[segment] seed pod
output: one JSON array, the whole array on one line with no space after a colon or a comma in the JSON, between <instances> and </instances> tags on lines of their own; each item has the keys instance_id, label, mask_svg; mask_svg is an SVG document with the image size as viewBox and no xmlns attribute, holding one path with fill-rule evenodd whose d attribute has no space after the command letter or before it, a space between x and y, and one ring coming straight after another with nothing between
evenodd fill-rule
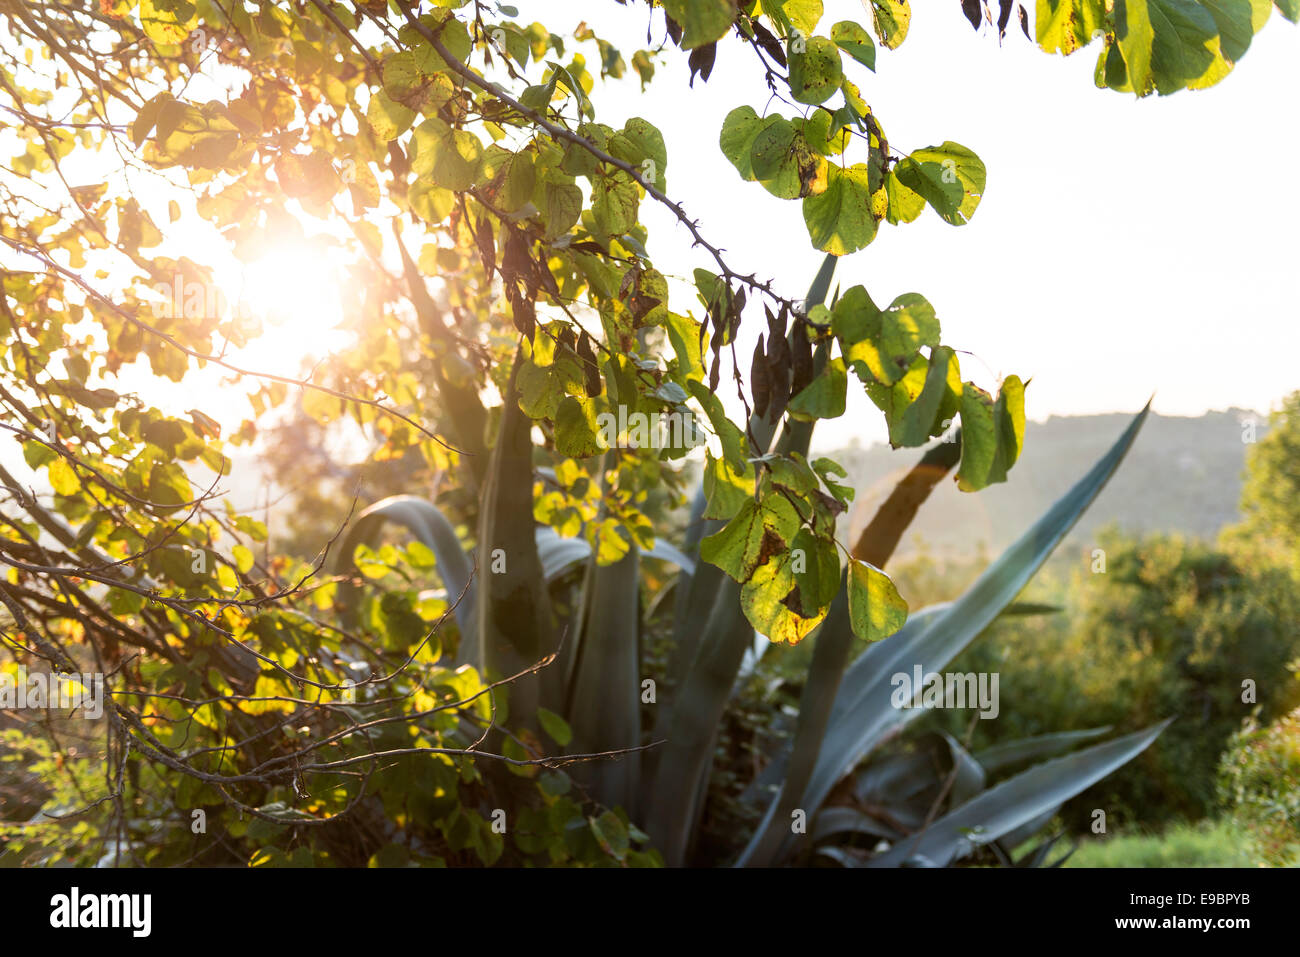
<instances>
[{"instance_id":1,"label":"seed pod","mask_svg":"<svg viewBox=\"0 0 1300 957\"><path fill-rule=\"evenodd\" d=\"M794 327L791 346L792 356L792 378L790 394L792 398L810 384L814 376L814 367L811 342L806 334L806 326L802 318L798 318Z\"/></svg>"},{"instance_id":2,"label":"seed pod","mask_svg":"<svg viewBox=\"0 0 1300 957\"><path fill-rule=\"evenodd\" d=\"M750 370L751 388L753 399L753 412L760 417L765 416L772 396L770 372L765 352L763 336L760 335L754 351Z\"/></svg>"},{"instance_id":3,"label":"seed pod","mask_svg":"<svg viewBox=\"0 0 1300 957\"><path fill-rule=\"evenodd\" d=\"M602 382L597 361L589 335L584 331L578 340L577 353L583 364L585 394L590 398L600 396L602 389Z\"/></svg>"}]
</instances>

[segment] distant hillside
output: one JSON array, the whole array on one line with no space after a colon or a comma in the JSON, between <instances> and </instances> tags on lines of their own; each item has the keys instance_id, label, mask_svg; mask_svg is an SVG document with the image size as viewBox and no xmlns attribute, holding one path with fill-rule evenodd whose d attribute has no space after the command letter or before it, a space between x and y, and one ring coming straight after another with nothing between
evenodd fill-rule
<instances>
[{"instance_id":1,"label":"distant hillside","mask_svg":"<svg viewBox=\"0 0 1300 957\"><path fill-rule=\"evenodd\" d=\"M1130 533L1166 531L1212 539L1223 526L1237 521L1247 445L1243 440L1243 422L1254 420L1258 439L1266 433L1266 415L1232 408L1195 417L1150 416L1115 476L1076 526L1067 541L1081 547L1093 543L1098 529L1114 523ZM959 492L951 479L945 481L925 504L899 549L900 558L922 544L936 555L963 556L977 552L982 544L993 556L1014 541L1032 522L1092 466L1132 419L1127 413L1051 418L1041 423L1028 422L1022 457L1012 470L1008 482L973 494ZM901 475L919 459L919 450L891 450L885 445L831 453L847 468L860 496L849 516L850 535L856 536Z\"/></svg>"}]
</instances>

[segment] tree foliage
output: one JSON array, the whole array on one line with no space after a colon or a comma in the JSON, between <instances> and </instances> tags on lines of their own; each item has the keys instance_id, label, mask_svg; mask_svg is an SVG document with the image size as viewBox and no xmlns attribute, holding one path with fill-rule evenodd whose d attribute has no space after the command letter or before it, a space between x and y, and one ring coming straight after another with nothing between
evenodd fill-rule
<instances>
[{"instance_id":1,"label":"tree foliage","mask_svg":"<svg viewBox=\"0 0 1300 957\"><path fill-rule=\"evenodd\" d=\"M254 863L557 860L647 864L655 859L626 813L593 812L550 756L570 730L543 706L560 643L529 518L587 543L601 569L653 548L657 521L681 502L694 427L663 444L600 423L674 415L706 432L703 557L735 581L748 623L776 641L799 642L826 618L845 578L852 631L876 641L900 629L908 611L883 571L848 556L834 528L853 492L832 460L809 461L790 438L810 423L843 414L851 377L882 412L894 447L915 447L960 426L959 484L971 491L1005 480L1023 444L1025 383L1013 374L990 390L965 377L931 304L914 292L879 305L861 284L828 296L832 261L929 212L958 227L975 215L987 184L984 163L964 144L892 146L858 83L908 37L908 0L869 0L861 21L824 22L821 1L668 0L652 5L647 49L621 52L590 26L526 23L506 4L388 0L100 0L38 5L5 0L0 105L5 109L0 404L29 476L2 466L5 639L19 662L111 676L103 749L72 758L21 735L58 808L115 807L97 852L158 864L186 859L182 809L211 809L240 848L209 846ZM426 543L361 545L336 566L341 527L311 563L273 554L263 522L219 497L230 445L254 443L267 413L294 404L319 424L352 423L371 444L370 462L415 461L450 486L454 533L474 544L479 584L471 610L460 593L422 593L413 582L441 562ZM778 199L801 202L810 245L829 254L818 294L803 298L733 262L667 188L690 171L649 119L601 123L596 103L604 83L653 83L657 69L686 67L708 81L720 43L761 61L767 83L726 117L717 142L740 176ZM1270 11L1264 2L1040 0L1034 13L1038 46L1065 53L1100 40L1098 84L1143 95L1211 85L1230 70ZM351 346L295 377L243 366L230 353L258 337L262 318L220 307L214 268L173 238L204 222L245 262L277 244L319 244L343 255L342 307ZM164 412L121 385L138 368L174 383L214 365L251 387L251 416L230 436L201 408ZM643 210L663 206L700 254L687 303L649 256ZM343 837L276 844L344 815L373 815L376 794L384 813ZM523 787L515 842L500 838L491 794ZM51 859L91 857L35 834L10 839ZM128 794L163 825L150 836L127 825ZM752 361L735 354L741 322L762 329ZM392 821L423 822L412 839L395 845ZM741 410L730 416L720 396L727 369ZM1013 4L1000 2L996 29L1005 34Z\"/></svg>"}]
</instances>

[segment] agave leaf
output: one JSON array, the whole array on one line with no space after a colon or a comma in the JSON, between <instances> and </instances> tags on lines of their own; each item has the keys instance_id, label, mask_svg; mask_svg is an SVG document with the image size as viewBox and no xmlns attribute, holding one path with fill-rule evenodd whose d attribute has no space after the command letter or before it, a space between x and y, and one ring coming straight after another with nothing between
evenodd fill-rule
<instances>
[{"instance_id":1,"label":"agave leaf","mask_svg":"<svg viewBox=\"0 0 1300 957\"><path fill-rule=\"evenodd\" d=\"M830 286L838 261L838 257L832 254L827 254L809 289L806 299L805 308L810 309L816 305L823 304L829 292Z\"/></svg>"},{"instance_id":2,"label":"agave leaf","mask_svg":"<svg viewBox=\"0 0 1300 957\"><path fill-rule=\"evenodd\" d=\"M583 538L565 538L549 527L543 527L536 530L537 545L543 568L543 573L548 584L591 557L592 546ZM641 554L644 556L674 563L687 574L694 573L695 560L661 539L656 541L653 547Z\"/></svg>"},{"instance_id":3,"label":"agave leaf","mask_svg":"<svg viewBox=\"0 0 1300 957\"><path fill-rule=\"evenodd\" d=\"M1110 732L1113 728L1109 725L1090 729L1051 733L1028 737L998 744L977 752L973 756L990 776L1009 767L1052 756L1071 750L1081 743L1101 737Z\"/></svg>"},{"instance_id":4,"label":"agave leaf","mask_svg":"<svg viewBox=\"0 0 1300 957\"><path fill-rule=\"evenodd\" d=\"M942 731L942 736L948 745L953 763L954 774L953 783L949 797L949 806L962 805L984 789L986 781L985 771L962 745L948 733Z\"/></svg>"},{"instance_id":5,"label":"agave leaf","mask_svg":"<svg viewBox=\"0 0 1300 957\"><path fill-rule=\"evenodd\" d=\"M517 377L521 358L517 353L506 389L498 437L492 451L482 495L479 522L477 613L479 658L491 679L509 677L535 666L556 650L552 613L538 550L533 520L532 420L520 409ZM531 722L540 703L558 712L564 704L561 672L553 668L544 670L542 679L530 674L512 682L509 693L510 713Z\"/></svg>"},{"instance_id":6,"label":"agave leaf","mask_svg":"<svg viewBox=\"0 0 1300 957\"><path fill-rule=\"evenodd\" d=\"M671 677L682 676L674 700L661 705L655 737L668 739L655 764L655 779L647 829L670 867L684 863L703 803L716 732L754 632L740 604L740 585L715 566L701 562L692 578L675 634L676 644L668 666ZM779 425L778 417L752 416L748 427L754 450L763 454L770 447ZM820 303L827 294L836 259L828 256L808 293L807 308ZM824 348L818 348L814 361L826 361ZM806 442L812 430L804 430L799 437Z\"/></svg>"},{"instance_id":7,"label":"agave leaf","mask_svg":"<svg viewBox=\"0 0 1300 957\"><path fill-rule=\"evenodd\" d=\"M707 770L712 752L712 743L752 631L740 607L740 585L724 575L711 612L701 631L708 639L702 643L673 704L669 726L665 744L656 767L653 796L649 805L646 829L669 866L680 866L685 860L691 831L700 807L700 782Z\"/></svg>"},{"instance_id":8,"label":"agave leaf","mask_svg":"<svg viewBox=\"0 0 1300 957\"><path fill-rule=\"evenodd\" d=\"M1049 824L1059 811L1062 805L1058 804L1050 807L1037 816L1020 825L998 839L997 844L1009 857L1015 849L1040 831Z\"/></svg>"},{"instance_id":9,"label":"agave leaf","mask_svg":"<svg viewBox=\"0 0 1300 957\"><path fill-rule=\"evenodd\" d=\"M640 552L634 544L619 562L601 566L590 560L583 590L584 609L581 639L570 694L568 716L573 735L569 753L589 753L636 748L640 743L640 579ZM637 816L636 800L640 777L640 754L632 753L613 759L585 764L573 772L588 786L596 799L609 807L622 806L632 815Z\"/></svg>"},{"instance_id":10,"label":"agave leaf","mask_svg":"<svg viewBox=\"0 0 1300 957\"><path fill-rule=\"evenodd\" d=\"M898 804L910 801L934 784L937 774L933 755L927 750L919 748L874 759L856 773L854 781L854 794L860 802L872 804Z\"/></svg>"},{"instance_id":11,"label":"agave leaf","mask_svg":"<svg viewBox=\"0 0 1300 957\"><path fill-rule=\"evenodd\" d=\"M941 867L968 853L977 845L992 842L1066 801L1127 762L1151 744L1173 719L1168 719L1146 729L1040 764L993 787L933 822L920 835L910 837L868 863L869 867L897 867L909 858L919 854Z\"/></svg>"},{"instance_id":12,"label":"agave leaf","mask_svg":"<svg viewBox=\"0 0 1300 957\"><path fill-rule=\"evenodd\" d=\"M843 806L829 806L820 811L814 821L812 831L812 840L815 844L840 834L865 834L895 842L905 837L886 824L854 808Z\"/></svg>"},{"instance_id":13,"label":"agave leaf","mask_svg":"<svg viewBox=\"0 0 1300 957\"><path fill-rule=\"evenodd\" d=\"M1025 602L1012 602L1001 613L1001 617L1023 617L1039 615L1057 614L1065 610L1062 607L1043 603Z\"/></svg>"},{"instance_id":14,"label":"agave leaf","mask_svg":"<svg viewBox=\"0 0 1300 957\"><path fill-rule=\"evenodd\" d=\"M780 788L738 862L739 867L769 864L790 833L783 823L798 807L818 760L832 708L854 641L848 609L845 575L826 619L814 635L814 654L801 699L797 729ZM881 505L859 540L853 557L883 568L919 508L936 485L960 459L960 445L940 443L929 449L915 467L901 480L888 499Z\"/></svg>"},{"instance_id":15,"label":"agave leaf","mask_svg":"<svg viewBox=\"0 0 1300 957\"><path fill-rule=\"evenodd\" d=\"M847 670L832 708L829 725L813 774L798 806L810 810L821 806L833 786L889 734L896 733L906 722L920 713L921 709L896 709L891 703L891 676L897 672L910 672L918 663L925 672L939 671L979 635L1016 596L1104 486L1122 460L1145 419L1148 409L1139 413L1106 454L1015 543L958 600L914 614L899 634L869 647Z\"/></svg>"},{"instance_id":16,"label":"agave leaf","mask_svg":"<svg viewBox=\"0 0 1300 957\"><path fill-rule=\"evenodd\" d=\"M562 575L590 558L592 551L590 544L583 538L566 538L559 535L552 527L541 527L536 530L535 536L539 557L542 564L543 574L549 585Z\"/></svg>"},{"instance_id":17,"label":"agave leaf","mask_svg":"<svg viewBox=\"0 0 1300 957\"><path fill-rule=\"evenodd\" d=\"M844 868L855 868L863 866L864 861L843 848L832 845L827 845L817 848L817 855L825 857Z\"/></svg>"},{"instance_id":18,"label":"agave leaf","mask_svg":"<svg viewBox=\"0 0 1300 957\"><path fill-rule=\"evenodd\" d=\"M351 569L355 550L359 544L374 544L383 525L388 522L405 528L419 541L434 552L437 573L444 584L448 602L457 602L453 613L461 632L468 639L475 634L475 590L470 559L460 542L451 523L436 505L417 496L400 495L385 498L363 510L342 540L334 564L335 573L341 574ZM461 644L469 651L473 641L467 640Z\"/></svg>"}]
</instances>

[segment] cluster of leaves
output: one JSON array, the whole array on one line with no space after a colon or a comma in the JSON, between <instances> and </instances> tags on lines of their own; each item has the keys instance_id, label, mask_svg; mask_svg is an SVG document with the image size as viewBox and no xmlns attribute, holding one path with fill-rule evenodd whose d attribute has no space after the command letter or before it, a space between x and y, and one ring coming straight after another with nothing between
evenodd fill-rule
<instances>
[{"instance_id":1,"label":"cluster of leaves","mask_svg":"<svg viewBox=\"0 0 1300 957\"><path fill-rule=\"evenodd\" d=\"M1095 72L1096 86L1143 96L1155 93L1166 95L1185 89L1204 89L1222 80L1248 50L1253 37L1269 19L1273 6L1293 24L1300 18L1300 4L1295 0L1247 0L1236 4L1213 0L1125 0L1111 3L1104 0L1037 0L1036 39L1043 50L1069 55L1099 39L1103 41Z\"/></svg>"},{"instance_id":2,"label":"cluster of leaves","mask_svg":"<svg viewBox=\"0 0 1300 957\"><path fill-rule=\"evenodd\" d=\"M1267 543L1275 543L1300 566L1300 391L1286 397L1281 406L1270 415L1268 433L1248 449L1248 468L1242 495L1242 507L1245 517L1241 530L1241 537Z\"/></svg>"},{"instance_id":3,"label":"cluster of leaves","mask_svg":"<svg viewBox=\"0 0 1300 957\"><path fill-rule=\"evenodd\" d=\"M1300 712L1293 711L1262 729L1254 718L1247 720L1241 730L1230 739L1219 768L1219 796L1224 806L1254 834L1266 859L1277 867L1292 864L1300 850Z\"/></svg>"}]
</instances>

